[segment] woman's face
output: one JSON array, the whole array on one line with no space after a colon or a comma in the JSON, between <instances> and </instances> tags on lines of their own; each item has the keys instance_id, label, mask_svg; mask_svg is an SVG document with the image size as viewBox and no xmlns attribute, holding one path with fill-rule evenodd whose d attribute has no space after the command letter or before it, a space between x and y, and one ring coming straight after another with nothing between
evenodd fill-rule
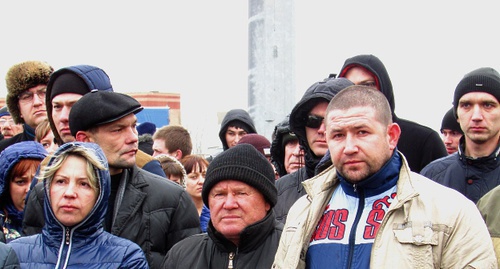
<instances>
[{"instance_id":1,"label":"woman's face","mask_svg":"<svg viewBox=\"0 0 500 269\"><path fill-rule=\"evenodd\" d=\"M203 165L200 168L200 164L196 164L193 168L191 172L187 175L186 186L186 190L190 195L193 199L201 199L201 193L203 185L203 184L205 180L206 171L207 167Z\"/></svg>"},{"instance_id":2,"label":"woman's face","mask_svg":"<svg viewBox=\"0 0 500 269\"><path fill-rule=\"evenodd\" d=\"M91 211L97 199L97 191L94 190L89 183L89 178L86 171L86 161L84 158L75 156L68 156L60 168L55 174L50 186L50 200L52 209L57 219L64 225L69 227L80 223Z\"/></svg>"},{"instance_id":3,"label":"woman's face","mask_svg":"<svg viewBox=\"0 0 500 269\"><path fill-rule=\"evenodd\" d=\"M36 167L31 166L25 173L19 176L14 177L10 182L10 196L13 202L13 204L18 211L24 211L25 201L26 195L29 189L30 184L34 176L36 171Z\"/></svg>"}]
</instances>

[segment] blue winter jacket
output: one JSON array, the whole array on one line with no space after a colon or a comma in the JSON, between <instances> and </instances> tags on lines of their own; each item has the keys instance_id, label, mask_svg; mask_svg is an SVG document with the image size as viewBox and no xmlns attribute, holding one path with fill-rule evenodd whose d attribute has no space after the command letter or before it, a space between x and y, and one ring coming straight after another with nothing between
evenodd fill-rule
<instances>
[{"instance_id":1,"label":"blue winter jacket","mask_svg":"<svg viewBox=\"0 0 500 269\"><path fill-rule=\"evenodd\" d=\"M103 230L103 225L110 193L110 175L108 170L95 169L100 186L97 201L90 213L82 222L72 227L66 227L56 219L50 204L49 187L45 188L44 212L45 224L41 234L19 238L9 243L17 254L22 268L35 268L39 269L50 268L149 268L145 255L139 246L131 241L111 234ZM49 161L48 166L53 165L55 158L64 152L76 147L83 147L93 150L107 169L108 165L104 154L96 143L72 142L63 145L56 151ZM43 179L46 187L47 180Z\"/></svg>"},{"instance_id":2,"label":"blue winter jacket","mask_svg":"<svg viewBox=\"0 0 500 269\"><path fill-rule=\"evenodd\" d=\"M4 242L8 242L22 235L22 226L23 212L17 210L13 204L9 191L10 175L13 168L23 159L33 159L42 161L47 156L47 152L43 146L39 143L34 141L23 141L11 145L1 152L0 157L0 220L0 225L3 229L3 233L0 237L0 241Z\"/></svg>"},{"instance_id":3,"label":"blue winter jacket","mask_svg":"<svg viewBox=\"0 0 500 269\"><path fill-rule=\"evenodd\" d=\"M485 194L500 184L500 160L499 156L500 150L500 146L492 153L488 157L472 158L465 156L465 138L461 137L458 152L436 160L432 162L422 169L420 174L450 188L457 190L475 203Z\"/></svg>"}]
</instances>

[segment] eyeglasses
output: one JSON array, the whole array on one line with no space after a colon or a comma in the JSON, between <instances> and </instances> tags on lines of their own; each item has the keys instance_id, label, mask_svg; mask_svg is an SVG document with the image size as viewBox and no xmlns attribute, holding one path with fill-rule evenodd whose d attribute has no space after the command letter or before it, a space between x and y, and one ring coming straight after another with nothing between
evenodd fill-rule
<instances>
[{"instance_id":1,"label":"eyeglasses","mask_svg":"<svg viewBox=\"0 0 500 269\"><path fill-rule=\"evenodd\" d=\"M0 119L0 125L3 125L7 123L11 125L14 124L14 120L12 119Z\"/></svg>"},{"instance_id":2,"label":"eyeglasses","mask_svg":"<svg viewBox=\"0 0 500 269\"><path fill-rule=\"evenodd\" d=\"M32 102L35 94L42 100L45 100L46 92L46 88L40 90L35 93L28 91L26 91L18 95L18 97L19 101L25 103Z\"/></svg>"},{"instance_id":3,"label":"eyeglasses","mask_svg":"<svg viewBox=\"0 0 500 269\"><path fill-rule=\"evenodd\" d=\"M320 127L323 122L324 118L324 117L319 116L315 115L308 115L307 119L306 120L305 126L310 128L314 128L316 129Z\"/></svg>"}]
</instances>

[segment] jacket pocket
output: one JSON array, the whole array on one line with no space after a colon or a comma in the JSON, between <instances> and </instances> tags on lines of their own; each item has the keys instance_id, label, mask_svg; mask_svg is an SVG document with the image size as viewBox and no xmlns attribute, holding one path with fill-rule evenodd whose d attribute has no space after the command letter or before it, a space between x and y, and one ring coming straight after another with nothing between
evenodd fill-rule
<instances>
[{"instance_id":1,"label":"jacket pocket","mask_svg":"<svg viewBox=\"0 0 500 269\"><path fill-rule=\"evenodd\" d=\"M425 222L410 222L402 224L394 224L393 231L397 241L398 241L402 244L412 244L418 246L429 245L433 246L437 246L439 241L439 234L440 226L434 227L439 229L433 229L433 224L429 221Z\"/></svg>"}]
</instances>

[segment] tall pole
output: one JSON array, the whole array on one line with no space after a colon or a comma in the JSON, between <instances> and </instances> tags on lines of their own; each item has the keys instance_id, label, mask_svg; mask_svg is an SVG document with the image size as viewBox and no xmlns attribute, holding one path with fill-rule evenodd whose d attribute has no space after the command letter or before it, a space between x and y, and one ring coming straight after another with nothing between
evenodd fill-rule
<instances>
[{"instance_id":1,"label":"tall pole","mask_svg":"<svg viewBox=\"0 0 500 269\"><path fill-rule=\"evenodd\" d=\"M275 125L282 121L295 105L295 59L294 54L295 46L294 17L294 0L249 0L249 21L248 72L248 110L255 123L258 133L270 139Z\"/></svg>"}]
</instances>

